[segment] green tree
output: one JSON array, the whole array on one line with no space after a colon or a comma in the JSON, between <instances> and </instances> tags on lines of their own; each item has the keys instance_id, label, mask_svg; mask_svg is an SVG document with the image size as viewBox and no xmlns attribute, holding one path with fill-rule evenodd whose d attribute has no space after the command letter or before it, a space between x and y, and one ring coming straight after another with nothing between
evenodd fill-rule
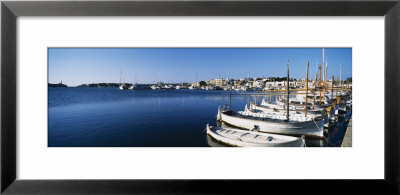
<instances>
[{"instance_id":1,"label":"green tree","mask_svg":"<svg viewBox=\"0 0 400 195\"><path fill-rule=\"evenodd\" d=\"M204 81L200 81L199 84L201 86L207 86L207 83Z\"/></svg>"}]
</instances>

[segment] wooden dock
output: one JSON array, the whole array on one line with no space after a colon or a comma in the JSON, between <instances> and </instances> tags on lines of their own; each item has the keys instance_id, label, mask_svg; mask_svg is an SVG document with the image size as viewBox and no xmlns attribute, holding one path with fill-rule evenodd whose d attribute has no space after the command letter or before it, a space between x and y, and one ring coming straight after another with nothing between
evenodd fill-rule
<instances>
[{"instance_id":1,"label":"wooden dock","mask_svg":"<svg viewBox=\"0 0 400 195\"><path fill-rule=\"evenodd\" d=\"M345 135L342 142L341 147L352 147L352 119L350 119Z\"/></svg>"}]
</instances>

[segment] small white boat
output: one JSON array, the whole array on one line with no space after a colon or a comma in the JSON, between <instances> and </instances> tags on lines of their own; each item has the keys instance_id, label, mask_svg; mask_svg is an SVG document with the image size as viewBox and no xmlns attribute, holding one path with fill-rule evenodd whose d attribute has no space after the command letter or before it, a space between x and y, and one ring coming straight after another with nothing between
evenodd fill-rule
<instances>
[{"instance_id":1,"label":"small white boat","mask_svg":"<svg viewBox=\"0 0 400 195\"><path fill-rule=\"evenodd\" d=\"M145 90L150 88L148 86L144 84L140 84L134 83L133 85L128 88L131 90Z\"/></svg>"},{"instance_id":2,"label":"small white boat","mask_svg":"<svg viewBox=\"0 0 400 195\"><path fill-rule=\"evenodd\" d=\"M168 90L174 90L175 88L171 85L164 85L163 89Z\"/></svg>"},{"instance_id":3,"label":"small white boat","mask_svg":"<svg viewBox=\"0 0 400 195\"><path fill-rule=\"evenodd\" d=\"M119 88L121 90L127 90L129 88L125 85L120 85Z\"/></svg>"},{"instance_id":4,"label":"small white boat","mask_svg":"<svg viewBox=\"0 0 400 195\"><path fill-rule=\"evenodd\" d=\"M299 138L297 137L280 135L250 131L231 128L227 128L210 126L207 124L206 128L207 130L207 134L216 140L228 145L242 147L305 147L305 141L304 137Z\"/></svg>"},{"instance_id":5,"label":"small white boat","mask_svg":"<svg viewBox=\"0 0 400 195\"><path fill-rule=\"evenodd\" d=\"M160 87L155 85L153 85L152 84L151 89L154 90L160 89Z\"/></svg>"}]
</instances>

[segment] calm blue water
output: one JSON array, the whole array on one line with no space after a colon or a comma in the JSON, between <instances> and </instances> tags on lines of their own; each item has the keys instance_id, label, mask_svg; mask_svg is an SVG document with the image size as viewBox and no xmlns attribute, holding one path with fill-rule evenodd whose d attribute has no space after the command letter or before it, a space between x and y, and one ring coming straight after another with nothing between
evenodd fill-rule
<instances>
[{"instance_id":1,"label":"calm blue water","mask_svg":"<svg viewBox=\"0 0 400 195\"><path fill-rule=\"evenodd\" d=\"M218 106L229 104L229 97L226 91L182 90L167 91L163 90L126 90L122 91L117 88L49 88L48 115L48 146L53 147L131 147L135 146L144 147L199 147L212 145L204 130L206 124L217 125L216 116ZM249 103L249 97L240 95L232 97L232 110L243 110L245 104ZM341 143L344 133L338 130L327 132L327 136L338 140L330 140L331 146L336 146L336 141ZM307 140L310 146L326 145L324 140ZM342 125L341 129L345 131Z\"/></svg>"}]
</instances>

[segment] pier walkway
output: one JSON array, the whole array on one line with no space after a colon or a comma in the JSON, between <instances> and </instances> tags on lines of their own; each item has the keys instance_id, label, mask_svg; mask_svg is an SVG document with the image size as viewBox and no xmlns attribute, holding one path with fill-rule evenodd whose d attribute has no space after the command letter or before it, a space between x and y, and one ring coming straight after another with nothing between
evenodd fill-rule
<instances>
[{"instance_id":1,"label":"pier walkway","mask_svg":"<svg viewBox=\"0 0 400 195\"><path fill-rule=\"evenodd\" d=\"M351 118L348 125L347 129L342 142L341 147L352 147L352 118Z\"/></svg>"}]
</instances>

